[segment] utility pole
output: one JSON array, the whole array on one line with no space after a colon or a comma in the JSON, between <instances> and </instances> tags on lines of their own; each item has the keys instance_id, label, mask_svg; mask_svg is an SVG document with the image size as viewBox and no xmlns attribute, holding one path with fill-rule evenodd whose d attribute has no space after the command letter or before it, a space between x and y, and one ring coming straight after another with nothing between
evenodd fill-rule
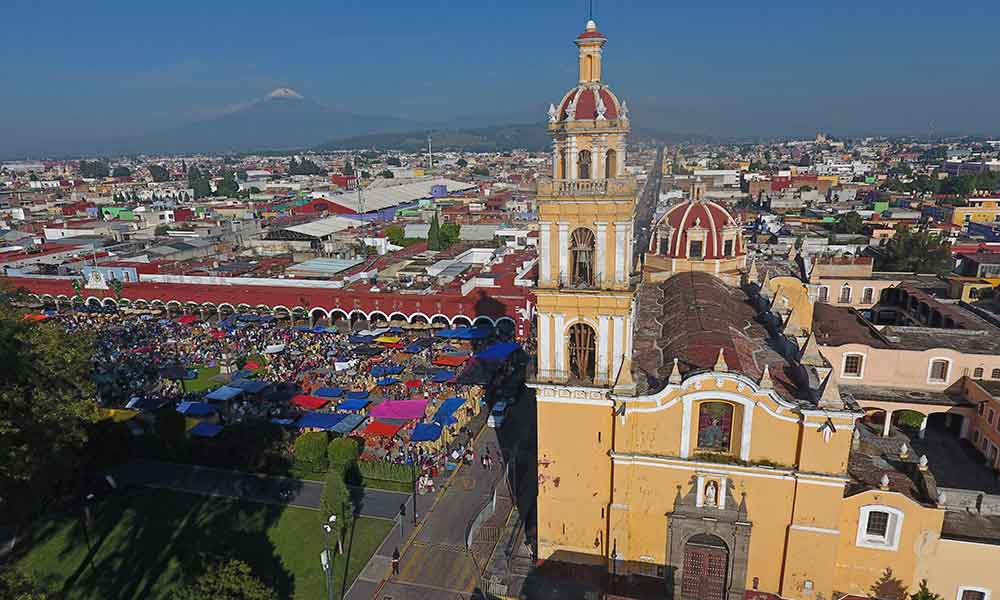
<instances>
[{"instance_id":1,"label":"utility pole","mask_svg":"<svg viewBox=\"0 0 1000 600\"><path fill-rule=\"evenodd\" d=\"M433 160L432 143L432 139L430 135L428 135L428 171L433 170Z\"/></svg>"}]
</instances>

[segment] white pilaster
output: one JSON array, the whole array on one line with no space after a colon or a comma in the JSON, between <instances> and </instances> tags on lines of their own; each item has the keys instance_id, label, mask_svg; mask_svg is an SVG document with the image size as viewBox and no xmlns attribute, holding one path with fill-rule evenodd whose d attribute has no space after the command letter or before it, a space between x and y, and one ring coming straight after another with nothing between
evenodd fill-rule
<instances>
[{"instance_id":1,"label":"white pilaster","mask_svg":"<svg viewBox=\"0 0 1000 600\"><path fill-rule=\"evenodd\" d=\"M554 346L555 363L554 368L561 373L566 373L568 369L565 358L565 349L566 345L565 334L565 316L560 313L553 314L554 322L554 330L551 338Z\"/></svg>"},{"instance_id":2,"label":"white pilaster","mask_svg":"<svg viewBox=\"0 0 1000 600\"><path fill-rule=\"evenodd\" d=\"M595 222L596 231L595 252L595 262L596 276L595 281L599 287L603 287L606 280L606 249L607 227L607 222Z\"/></svg>"},{"instance_id":3,"label":"white pilaster","mask_svg":"<svg viewBox=\"0 0 1000 600\"><path fill-rule=\"evenodd\" d=\"M596 343L597 353L596 375L598 380L606 380L610 373L609 362L607 354L609 335L609 317L605 315L600 315L598 323L598 327Z\"/></svg>"},{"instance_id":4,"label":"white pilaster","mask_svg":"<svg viewBox=\"0 0 1000 600\"><path fill-rule=\"evenodd\" d=\"M619 368L625 348L624 329L624 317L620 316L612 316L613 326L613 335L612 356L610 362L609 376L613 379L617 376L617 372Z\"/></svg>"},{"instance_id":5,"label":"white pilaster","mask_svg":"<svg viewBox=\"0 0 1000 600\"><path fill-rule=\"evenodd\" d=\"M569 285L569 232L568 230L569 224L565 222L558 222L559 242L559 280L564 285Z\"/></svg>"},{"instance_id":6,"label":"white pilaster","mask_svg":"<svg viewBox=\"0 0 1000 600\"><path fill-rule=\"evenodd\" d=\"M755 405L749 404L744 406L743 413L742 435L740 456L741 460L746 461L750 460L752 421L753 413Z\"/></svg>"},{"instance_id":7,"label":"white pilaster","mask_svg":"<svg viewBox=\"0 0 1000 600\"><path fill-rule=\"evenodd\" d=\"M687 397L682 400L682 426L681 435L680 458L688 458L690 454L691 428L692 412L692 403L691 398Z\"/></svg>"},{"instance_id":8,"label":"white pilaster","mask_svg":"<svg viewBox=\"0 0 1000 600\"><path fill-rule=\"evenodd\" d=\"M552 179L558 179L559 177L558 171L559 167L560 157L560 147L559 143L554 141L553 143L552 174Z\"/></svg>"},{"instance_id":9,"label":"white pilaster","mask_svg":"<svg viewBox=\"0 0 1000 600\"><path fill-rule=\"evenodd\" d=\"M538 314L538 325L539 329L538 336L538 370L540 375L545 376L552 368L550 357L550 353L553 341L550 324L550 315L546 314Z\"/></svg>"},{"instance_id":10,"label":"white pilaster","mask_svg":"<svg viewBox=\"0 0 1000 600\"><path fill-rule=\"evenodd\" d=\"M615 281L621 283L625 281L625 260L627 236L629 223L627 222L615 222L615 236L616 244L614 261L615 267Z\"/></svg>"},{"instance_id":11,"label":"white pilaster","mask_svg":"<svg viewBox=\"0 0 1000 600\"><path fill-rule=\"evenodd\" d=\"M551 273L551 223L547 222L539 222L539 283L544 285L550 283L552 278Z\"/></svg>"},{"instance_id":12,"label":"white pilaster","mask_svg":"<svg viewBox=\"0 0 1000 600\"><path fill-rule=\"evenodd\" d=\"M568 179L574 180L578 179L577 150L577 146L575 137L568 138L567 151L567 157L570 175L569 174Z\"/></svg>"}]
</instances>

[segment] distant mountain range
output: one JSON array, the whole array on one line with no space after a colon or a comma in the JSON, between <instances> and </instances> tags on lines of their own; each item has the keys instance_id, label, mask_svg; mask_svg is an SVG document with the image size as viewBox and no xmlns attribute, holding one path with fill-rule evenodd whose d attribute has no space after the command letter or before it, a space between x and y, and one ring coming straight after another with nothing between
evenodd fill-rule
<instances>
[{"instance_id":1,"label":"distant mountain range","mask_svg":"<svg viewBox=\"0 0 1000 600\"><path fill-rule=\"evenodd\" d=\"M419 123L395 117L357 114L333 108L307 98L288 88L278 88L265 97L224 114L168 130L150 133L113 143L114 150L123 153L220 153L259 150L288 150L309 148L335 138L408 130L420 127Z\"/></svg>"}]
</instances>

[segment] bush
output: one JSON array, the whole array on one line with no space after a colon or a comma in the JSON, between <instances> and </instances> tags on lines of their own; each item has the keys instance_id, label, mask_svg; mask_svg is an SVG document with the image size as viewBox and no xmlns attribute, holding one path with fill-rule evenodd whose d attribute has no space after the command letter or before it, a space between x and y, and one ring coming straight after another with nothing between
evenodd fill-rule
<instances>
[{"instance_id":1,"label":"bush","mask_svg":"<svg viewBox=\"0 0 1000 600\"><path fill-rule=\"evenodd\" d=\"M191 584L175 590L171 596L172 600L198 600L209 598L216 600L274 600L278 598L277 594L254 575L250 567L245 562L237 560L232 560L212 567Z\"/></svg>"},{"instance_id":2,"label":"bush","mask_svg":"<svg viewBox=\"0 0 1000 600\"><path fill-rule=\"evenodd\" d=\"M385 461L372 461L366 460L357 462L357 467L364 480L376 480L401 483L411 484L414 480L415 471L411 465L393 463Z\"/></svg>"},{"instance_id":3,"label":"bush","mask_svg":"<svg viewBox=\"0 0 1000 600\"><path fill-rule=\"evenodd\" d=\"M321 431L317 432L308 432L303 434L296 440L294 448L294 458L296 465L301 468L315 472L324 472L327 468L327 460L326 456L328 439L328 433Z\"/></svg>"},{"instance_id":4,"label":"bush","mask_svg":"<svg viewBox=\"0 0 1000 600\"><path fill-rule=\"evenodd\" d=\"M348 465L356 461L360 453L358 445L355 439L351 437L339 437L330 441L327 450L327 458L330 468L344 468Z\"/></svg>"}]
</instances>

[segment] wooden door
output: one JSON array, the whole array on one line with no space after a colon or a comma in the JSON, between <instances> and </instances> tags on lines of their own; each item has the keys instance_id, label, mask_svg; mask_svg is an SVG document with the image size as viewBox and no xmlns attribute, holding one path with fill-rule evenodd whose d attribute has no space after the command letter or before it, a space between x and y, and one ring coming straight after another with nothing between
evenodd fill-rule
<instances>
[{"instance_id":1,"label":"wooden door","mask_svg":"<svg viewBox=\"0 0 1000 600\"><path fill-rule=\"evenodd\" d=\"M725 600L726 594L726 578L728 563L728 552L723 548L698 545L689 543L685 548L682 577L681 594L682 600Z\"/></svg>"}]
</instances>

